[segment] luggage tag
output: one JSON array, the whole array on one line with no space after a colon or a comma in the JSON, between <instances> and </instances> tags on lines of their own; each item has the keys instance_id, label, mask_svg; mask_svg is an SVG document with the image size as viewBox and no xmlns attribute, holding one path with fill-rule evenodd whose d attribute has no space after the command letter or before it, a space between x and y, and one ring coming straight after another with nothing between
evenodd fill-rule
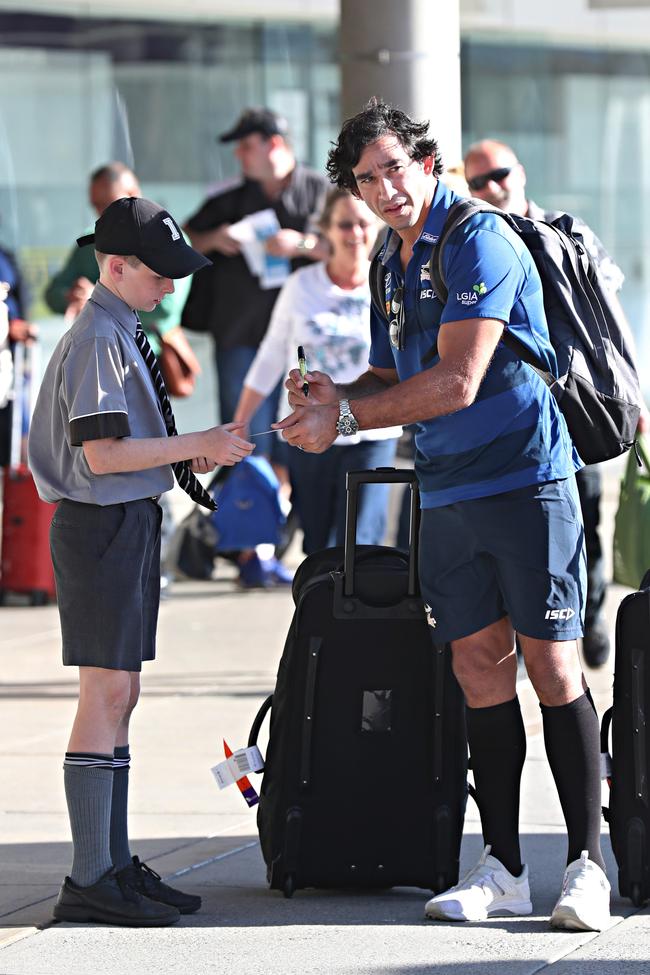
<instances>
[{"instance_id":1,"label":"luggage tag","mask_svg":"<svg viewBox=\"0 0 650 975\"><path fill-rule=\"evenodd\" d=\"M211 770L220 790L225 788L235 783L250 808L259 803L259 796L247 777L247 773L263 771L264 762L257 746L240 749L233 752L225 740L223 740L224 750L226 760L213 767Z\"/></svg>"}]
</instances>

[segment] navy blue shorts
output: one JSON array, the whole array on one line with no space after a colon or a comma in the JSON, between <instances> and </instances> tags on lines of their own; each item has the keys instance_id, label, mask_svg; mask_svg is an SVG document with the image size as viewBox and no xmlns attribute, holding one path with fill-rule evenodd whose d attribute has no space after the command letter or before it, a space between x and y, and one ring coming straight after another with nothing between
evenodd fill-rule
<instances>
[{"instance_id":1,"label":"navy blue shorts","mask_svg":"<svg viewBox=\"0 0 650 975\"><path fill-rule=\"evenodd\" d=\"M63 646L63 663L67 665L97 667L135 672L141 670L142 661L155 658L155 643L160 591L160 541L161 507L150 499L103 506L62 500L57 506L50 528L50 545L54 567Z\"/></svg>"},{"instance_id":2,"label":"navy blue shorts","mask_svg":"<svg viewBox=\"0 0 650 975\"><path fill-rule=\"evenodd\" d=\"M435 641L446 642L468 636L508 615L517 633L543 640L574 640L582 635L587 582L583 524L575 477L534 485L489 497L423 510L420 534L420 579L423 596L436 623L433 633Z\"/></svg>"}]
</instances>

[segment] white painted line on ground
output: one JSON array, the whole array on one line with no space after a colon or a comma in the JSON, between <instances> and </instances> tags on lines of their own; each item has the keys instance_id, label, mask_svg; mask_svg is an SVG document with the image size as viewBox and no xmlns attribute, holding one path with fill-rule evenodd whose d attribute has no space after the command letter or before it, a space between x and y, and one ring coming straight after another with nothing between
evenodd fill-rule
<instances>
[{"instance_id":1,"label":"white painted line on ground","mask_svg":"<svg viewBox=\"0 0 650 975\"><path fill-rule=\"evenodd\" d=\"M259 841L256 840L242 846L207 859L175 872L169 875L167 879L179 877L206 866L234 855L259 845Z\"/></svg>"}]
</instances>

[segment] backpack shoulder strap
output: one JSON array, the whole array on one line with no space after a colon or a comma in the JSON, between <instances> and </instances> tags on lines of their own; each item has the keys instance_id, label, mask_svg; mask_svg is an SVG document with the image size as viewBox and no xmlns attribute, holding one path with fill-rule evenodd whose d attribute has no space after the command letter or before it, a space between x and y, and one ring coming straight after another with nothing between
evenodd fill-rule
<instances>
[{"instance_id":1,"label":"backpack shoulder strap","mask_svg":"<svg viewBox=\"0 0 650 975\"><path fill-rule=\"evenodd\" d=\"M433 289L441 302L445 304L448 296L443 267L443 256L444 248L449 238L454 231L478 213L495 213L505 219L508 223L512 223L510 215L491 205L474 198L463 198L456 201L450 208L438 240L432 250L429 267Z\"/></svg>"},{"instance_id":2,"label":"backpack shoulder strap","mask_svg":"<svg viewBox=\"0 0 650 975\"><path fill-rule=\"evenodd\" d=\"M429 269L433 290L442 304L446 304L448 294L443 267L443 256L444 248L451 234L459 227L478 213L495 213L505 219L508 223L512 223L510 215L491 205L474 198L462 198L454 202L449 210L444 224L437 242L432 249L429 265ZM425 367L437 354L437 344L434 344L428 352L421 358L421 364Z\"/></svg>"},{"instance_id":3,"label":"backpack shoulder strap","mask_svg":"<svg viewBox=\"0 0 650 975\"><path fill-rule=\"evenodd\" d=\"M372 258L369 273L369 283L372 305L375 310L383 320L388 321L385 305L385 268L380 259L381 251Z\"/></svg>"},{"instance_id":4,"label":"backpack shoulder strap","mask_svg":"<svg viewBox=\"0 0 650 975\"><path fill-rule=\"evenodd\" d=\"M516 217L478 199L458 199L450 208L439 238L432 251L429 267L433 289L441 302L445 304L448 296L443 267L443 250L451 234L459 227L479 213L494 213L504 219L515 233L521 237L521 230ZM556 379L551 373L545 370L535 355L505 328L502 337L502 342L524 361L532 367L550 388ZM438 353L435 345L422 359L424 365Z\"/></svg>"}]
</instances>

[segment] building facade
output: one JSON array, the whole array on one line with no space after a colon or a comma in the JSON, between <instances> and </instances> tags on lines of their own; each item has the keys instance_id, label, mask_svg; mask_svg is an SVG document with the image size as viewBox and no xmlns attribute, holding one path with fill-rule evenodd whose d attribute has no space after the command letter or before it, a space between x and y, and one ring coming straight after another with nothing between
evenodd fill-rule
<instances>
[{"instance_id":1,"label":"building facade","mask_svg":"<svg viewBox=\"0 0 650 975\"><path fill-rule=\"evenodd\" d=\"M210 188L237 172L231 149L214 140L247 104L267 104L289 117L298 158L320 168L340 122L337 0L240 0L235 4L222 0L94 0L92 5L74 0L34 0L19 6L0 0L0 242L17 251L32 285L32 314L37 318L46 314L38 297L44 280L92 217L85 197L88 172L110 159L121 159L135 168L147 194L170 208L181 220L192 212ZM622 298L637 337L642 361L650 358L650 252L648 209L650 170L650 9L639 5L619 10L613 0L549 0L542 6L522 0L460 0L463 146L486 135L511 143L527 168L530 193L541 205L574 211L592 225L627 275ZM451 0L430 0L432 32ZM444 96L444 78L431 78L431 106ZM650 375L643 380L650 395Z\"/></svg>"}]
</instances>

